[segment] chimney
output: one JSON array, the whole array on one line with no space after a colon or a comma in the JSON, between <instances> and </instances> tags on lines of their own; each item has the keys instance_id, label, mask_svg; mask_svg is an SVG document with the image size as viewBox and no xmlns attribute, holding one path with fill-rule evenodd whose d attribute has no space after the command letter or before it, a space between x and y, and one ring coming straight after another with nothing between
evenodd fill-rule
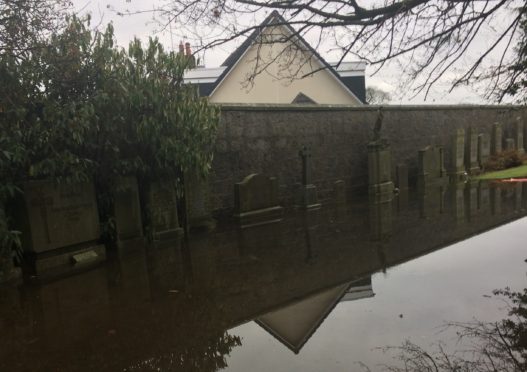
<instances>
[{"instance_id":1,"label":"chimney","mask_svg":"<svg viewBox=\"0 0 527 372\"><path fill-rule=\"evenodd\" d=\"M185 53L187 57L190 57L192 54L190 46L190 44L191 43L187 42L185 44Z\"/></svg>"},{"instance_id":2,"label":"chimney","mask_svg":"<svg viewBox=\"0 0 527 372\"><path fill-rule=\"evenodd\" d=\"M182 41L180 41L179 48L179 53L180 55L184 55L184 45Z\"/></svg>"}]
</instances>

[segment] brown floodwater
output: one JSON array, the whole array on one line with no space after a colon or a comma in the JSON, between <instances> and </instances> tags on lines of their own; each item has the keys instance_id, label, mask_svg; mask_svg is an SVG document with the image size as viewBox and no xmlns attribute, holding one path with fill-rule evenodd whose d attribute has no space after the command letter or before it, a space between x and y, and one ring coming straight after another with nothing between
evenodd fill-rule
<instances>
[{"instance_id":1,"label":"brown floodwater","mask_svg":"<svg viewBox=\"0 0 527 372\"><path fill-rule=\"evenodd\" d=\"M496 321L507 315L502 302L490 295L494 289L508 287L519 290L526 286L527 189L522 184L502 187L482 183L448 188L430 187L424 192L401 193L388 203L374 203L358 199L344 205L327 200L321 209L310 211L288 210L282 222L241 230L228 221L220 223L214 233L192 233L187 240L123 248L122 252L110 252L107 262L97 268L63 278L34 280L23 285L0 287L0 371L362 371L365 364L373 371L383 371L381 364L396 365L398 361L378 348L401 345L406 339L428 349L441 340L451 350L461 347L451 331L443 327L447 322Z\"/></svg>"}]
</instances>

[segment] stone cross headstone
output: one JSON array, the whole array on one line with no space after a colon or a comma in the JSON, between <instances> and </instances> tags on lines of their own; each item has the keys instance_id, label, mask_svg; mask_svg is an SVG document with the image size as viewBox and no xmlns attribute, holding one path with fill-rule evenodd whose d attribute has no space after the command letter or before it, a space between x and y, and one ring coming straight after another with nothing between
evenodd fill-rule
<instances>
[{"instance_id":1,"label":"stone cross headstone","mask_svg":"<svg viewBox=\"0 0 527 372\"><path fill-rule=\"evenodd\" d=\"M276 178L272 177L267 177L260 174L251 174L245 178L242 182L235 184L235 216L238 220L242 228L277 222L282 221L283 208L278 205L278 184Z\"/></svg>"},{"instance_id":2,"label":"stone cross headstone","mask_svg":"<svg viewBox=\"0 0 527 372\"><path fill-rule=\"evenodd\" d=\"M483 169L485 164L486 164L490 156L490 137L487 133L483 133L478 135L478 161L481 168Z\"/></svg>"},{"instance_id":3,"label":"stone cross headstone","mask_svg":"<svg viewBox=\"0 0 527 372\"><path fill-rule=\"evenodd\" d=\"M517 117L516 119L515 126L515 147L519 154L521 155L525 153L524 144L524 126L523 121L521 117Z\"/></svg>"},{"instance_id":4,"label":"stone cross headstone","mask_svg":"<svg viewBox=\"0 0 527 372\"><path fill-rule=\"evenodd\" d=\"M495 155L500 153L501 151L502 153L502 143L503 139L502 130L502 125L497 122L493 124L491 136L491 155Z\"/></svg>"},{"instance_id":5,"label":"stone cross headstone","mask_svg":"<svg viewBox=\"0 0 527 372\"><path fill-rule=\"evenodd\" d=\"M451 137L451 157L449 173L452 181L458 182L463 180L466 174L465 169L465 163L464 159L465 153L465 133L464 129L458 129Z\"/></svg>"},{"instance_id":6,"label":"stone cross headstone","mask_svg":"<svg viewBox=\"0 0 527 372\"><path fill-rule=\"evenodd\" d=\"M474 129L470 128L467 132L466 142L465 163L466 169L469 174L473 175L479 173L480 171L478 160L478 134Z\"/></svg>"},{"instance_id":7,"label":"stone cross headstone","mask_svg":"<svg viewBox=\"0 0 527 372\"><path fill-rule=\"evenodd\" d=\"M299 197L300 201L299 203L301 207L310 209L315 208L319 208L320 204L318 203L318 199L316 186L312 184L312 175L311 171L312 163L312 152L310 146L304 146L299 152L299 156L301 157L302 165L302 183Z\"/></svg>"}]
</instances>

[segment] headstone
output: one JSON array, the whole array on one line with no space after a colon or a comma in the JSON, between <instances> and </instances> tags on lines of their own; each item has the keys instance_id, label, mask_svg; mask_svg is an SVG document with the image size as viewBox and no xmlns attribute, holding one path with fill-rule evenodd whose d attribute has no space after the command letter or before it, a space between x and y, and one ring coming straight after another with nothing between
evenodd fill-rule
<instances>
[{"instance_id":1,"label":"headstone","mask_svg":"<svg viewBox=\"0 0 527 372\"><path fill-rule=\"evenodd\" d=\"M369 194L374 200L385 201L392 200L394 187L391 174L391 151L390 146L386 141L379 140L368 143L368 159L369 181Z\"/></svg>"},{"instance_id":2,"label":"headstone","mask_svg":"<svg viewBox=\"0 0 527 372\"><path fill-rule=\"evenodd\" d=\"M179 224L179 220L177 208L177 197L175 181L169 180L164 181L155 181L150 183L147 198L147 207L152 233L153 240L164 241L175 239L182 235L183 231Z\"/></svg>"},{"instance_id":3,"label":"headstone","mask_svg":"<svg viewBox=\"0 0 527 372\"><path fill-rule=\"evenodd\" d=\"M429 146L424 149L420 150L418 156L418 183L420 187L425 187L434 184L438 184L446 180L446 172L444 166L444 161L443 148L436 146Z\"/></svg>"},{"instance_id":4,"label":"headstone","mask_svg":"<svg viewBox=\"0 0 527 372\"><path fill-rule=\"evenodd\" d=\"M384 201L380 201L379 200L370 202L369 212L370 226L370 231L372 239L377 241L382 240L387 236L391 235L393 227L392 226L392 200Z\"/></svg>"},{"instance_id":5,"label":"headstone","mask_svg":"<svg viewBox=\"0 0 527 372\"><path fill-rule=\"evenodd\" d=\"M502 126L501 124L497 122L493 124L491 138L491 155L495 155L498 154L502 152L502 143L503 139L502 130Z\"/></svg>"},{"instance_id":6,"label":"headstone","mask_svg":"<svg viewBox=\"0 0 527 372\"><path fill-rule=\"evenodd\" d=\"M467 182L466 189L466 196L467 200L466 201L468 212L468 217L469 221L473 219L477 214L478 208L478 199L479 181L471 181Z\"/></svg>"},{"instance_id":7,"label":"headstone","mask_svg":"<svg viewBox=\"0 0 527 372\"><path fill-rule=\"evenodd\" d=\"M318 208L321 206L318 202L317 191L316 186L312 182L312 164L311 166L312 158L312 152L310 146L304 146L299 152L302 162L302 181L300 195L300 206L304 208Z\"/></svg>"},{"instance_id":8,"label":"headstone","mask_svg":"<svg viewBox=\"0 0 527 372\"><path fill-rule=\"evenodd\" d=\"M458 182L464 180L466 176L465 165L465 133L464 129L458 129L451 137L451 158L449 170L450 177L452 182Z\"/></svg>"},{"instance_id":9,"label":"headstone","mask_svg":"<svg viewBox=\"0 0 527 372\"><path fill-rule=\"evenodd\" d=\"M216 226L216 222L212 217L209 198L210 194L209 184L205 178L201 177L195 172L185 173L185 196L188 227L192 229L197 228L203 228L207 230L211 230Z\"/></svg>"},{"instance_id":10,"label":"headstone","mask_svg":"<svg viewBox=\"0 0 527 372\"><path fill-rule=\"evenodd\" d=\"M444 186L436 184L434 185L430 185L427 187L423 187L419 188L418 194L419 198L420 216L422 218L429 218L443 213L444 209Z\"/></svg>"},{"instance_id":11,"label":"headstone","mask_svg":"<svg viewBox=\"0 0 527 372\"><path fill-rule=\"evenodd\" d=\"M282 221L283 208L278 205L278 186L276 178L257 174L251 174L245 178L242 182L235 184L235 216L239 221L242 228Z\"/></svg>"},{"instance_id":12,"label":"headstone","mask_svg":"<svg viewBox=\"0 0 527 372\"><path fill-rule=\"evenodd\" d=\"M515 150L515 142L516 142L514 138L507 138L505 141L505 149L508 150Z\"/></svg>"},{"instance_id":13,"label":"headstone","mask_svg":"<svg viewBox=\"0 0 527 372\"><path fill-rule=\"evenodd\" d=\"M92 251L98 256L97 262L105 260L105 251L103 246L97 244L100 234L98 213L94 187L92 183L66 184L57 184L51 181L30 181L24 187L24 207L22 213L18 218L22 231L22 242L24 250L32 256L37 274L44 274L50 270L55 272L72 269L72 256Z\"/></svg>"},{"instance_id":14,"label":"headstone","mask_svg":"<svg viewBox=\"0 0 527 372\"><path fill-rule=\"evenodd\" d=\"M5 249L4 252L0 246L0 285L3 283L19 281L22 277L20 268L14 266L13 255L10 249ZM0 236L7 232L8 227L3 204L0 201Z\"/></svg>"},{"instance_id":15,"label":"headstone","mask_svg":"<svg viewBox=\"0 0 527 372\"><path fill-rule=\"evenodd\" d=\"M524 144L524 126L523 121L521 117L517 117L516 119L515 126L515 147L519 154L521 155L525 153Z\"/></svg>"},{"instance_id":16,"label":"headstone","mask_svg":"<svg viewBox=\"0 0 527 372\"><path fill-rule=\"evenodd\" d=\"M480 173L480 170L478 160L478 135L476 131L471 127L467 132L466 140L465 153L465 166L467 171L470 175L474 175Z\"/></svg>"},{"instance_id":17,"label":"headstone","mask_svg":"<svg viewBox=\"0 0 527 372\"><path fill-rule=\"evenodd\" d=\"M396 185L400 192L408 189L408 168L406 164L398 164L396 167Z\"/></svg>"},{"instance_id":18,"label":"headstone","mask_svg":"<svg viewBox=\"0 0 527 372\"><path fill-rule=\"evenodd\" d=\"M136 177L121 177L116 181L114 196L114 213L116 224L118 243L121 247L130 241L134 241L143 242L143 229L138 186Z\"/></svg>"},{"instance_id":19,"label":"headstone","mask_svg":"<svg viewBox=\"0 0 527 372\"><path fill-rule=\"evenodd\" d=\"M478 162L481 169L483 169L485 164L486 164L490 156L490 137L487 133L483 133L478 135Z\"/></svg>"}]
</instances>

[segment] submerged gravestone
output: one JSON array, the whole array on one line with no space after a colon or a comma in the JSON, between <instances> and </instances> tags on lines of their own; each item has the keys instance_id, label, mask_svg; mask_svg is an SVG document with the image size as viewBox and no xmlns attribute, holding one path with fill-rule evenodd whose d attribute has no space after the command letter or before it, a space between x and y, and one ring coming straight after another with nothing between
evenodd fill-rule
<instances>
[{"instance_id":1,"label":"submerged gravestone","mask_svg":"<svg viewBox=\"0 0 527 372\"><path fill-rule=\"evenodd\" d=\"M503 142L502 126L500 123L497 122L492 125L491 139L491 155L495 155L501 153L502 151L502 140Z\"/></svg>"},{"instance_id":2,"label":"submerged gravestone","mask_svg":"<svg viewBox=\"0 0 527 372\"><path fill-rule=\"evenodd\" d=\"M316 186L312 182L312 167L311 163L312 152L310 146L304 146L299 152L299 156L301 157L302 165L302 180L300 194L300 201L299 203L301 207L309 209L314 208L319 208L320 204L318 203L317 190Z\"/></svg>"},{"instance_id":3,"label":"submerged gravestone","mask_svg":"<svg viewBox=\"0 0 527 372\"><path fill-rule=\"evenodd\" d=\"M116 182L114 194L114 212L118 242L118 245L122 248L132 241L143 242L143 230L141 210L139 195L138 185L136 177L121 177Z\"/></svg>"},{"instance_id":4,"label":"submerged gravestone","mask_svg":"<svg viewBox=\"0 0 527 372\"><path fill-rule=\"evenodd\" d=\"M269 177L259 174L251 174L245 178L242 182L235 184L235 216L238 220L242 228L277 222L282 221L283 207L278 205L278 186L277 179L273 177Z\"/></svg>"},{"instance_id":5,"label":"submerged gravestone","mask_svg":"<svg viewBox=\"0 0 527 372\"><path fill-rule=\"evenodd\" d=\"M420 187L418 191L419 202L420 218L429 218L436 215L443 213L444 209L444 204L445 186L440 184L436 184L426 185L425 183L425 187Z\"/></svg>"},{"instance_id":6,"label":"submerged gravestone","mask_svg":"<svg viewBox=\"0 0 527 372\"><path fill-rule=\"evenodd\" d=\"M419 187L426 187L427 185L438 184L447 180L445 167L444 166L444 155L443 148L439 146L429 146L419 151L418 156L418 183Z\"/></svg>"},{"instance_id":7,"label":"submerged gravestone","mask_svg":"<svg viewBox=\"0 0 527 372\"><path fill-rule=\"evenodd\" d=\"M345 182L342 180L336 180L333 185L334 197L335 203L338 205L345 205L346 203L346 195Z\"/></svg>"},{"instance_id":8,"label":"submerged gravestone","mask_svg":"<svg viewBox=\"0 0 527 372\"><path fill-rule=\"evenodd\" d=\"M514 138L507 138L505 141L505 150L515 150L515 144L516 142Z\"/></svg>"},{"instance_id":9,"label":"submerged gravestone","mask_svg":"<svg viewBox=\"0 0 527 372\"><path fill-rule=\"evenodd\" d=\"M524 144L524 126L523 121L521 117L517 117L516 119L515 126L515 147L519 154L521 155L525 153Z\"/></svg>"},{"instance_id":10,"label":"submerged gravestone","mask_svg":"<svg viewBox=\"0 0 527 372\"><path fill-rule=\"evenodd\" d=\"M466 176L465 165L465 133L464 129L458 129L451 137L451 156L449 170L450 177L452 181L457 182L464 180Z\"/></svg>"},{"instance_id":11,"label":"submerged gravestone","mask_svg":"<svg viewBox=\"0 0 527 372\"><path fill-rule=\"evenodd\" d=\"M451 186L452 196L452 210L456 224L456 225L460 226L464 224L465 220L465 190L466 184L461 182L455 184Z\"/></svg>"},{"instance_id":12,"label":"submerged gravestone","mask_svg":"<svg viewBox=\"0 0 527 372\"><path fill-rule=\"evenodd\" d=\"M169 180L165 181L155 181L150 183L147 195L147 207L152 235L152 239L163 241L175 239L182 235L184 229L180 228L177 206L177 196L176 185L174 181Z\"/></svg>"},{"instance_id":13,"label":"submerged gravestone","mask_svg":"<svg viewBox=\"0 0 527 372\"><path fill-rule=\"evenodd\" d=\"M478 161L478 135L476 131L471 127L466 134L465 159L465 164L466 170L470 175L474 175L480 173L480 169Z\"/></svg>"},{"instance_id":14,"label":"submerged gravestone","mask_svg":"<svg viewBox=\"0 0 527 372\"><path fill-rule=\"evenodd\" d=\"M41 180L43 181L29 181L24 188L24 206L19 210L20 214L18 220L21 226L23 248L32 258L37 274L41 274L50 270L68 270L74 267L100 262L106 258L105 247L96 243L100 236L98 211L93 183L63 184L57 184L51 181ZM90 257L83 260L75 260L74 257L81 255Z\"/></svg>"},{"instance_id":15,"label":"submerged gravestone","mask_svg":"<svg viewBox=\"0 0 527 372\"><path fill-rule=\"evenodd\" d=\"M483 169L488 160L490 156L490 147L491 149L490 142L490 137L487 133L483 133L478 135L478 160L479 166Z\"/></svg>"},{"instance_id":16,"label":"submerged gravestone","mask_svg":"<svg viewBox=\"0 0 527 372\"><path fill-rule=\"evenodd\" d=\"M490 198L490 192L489 183L486 181L480 181L479 183L478 194L478 210L484 212L489 211L491 203Z\"/></svg>"}]
</instances>

